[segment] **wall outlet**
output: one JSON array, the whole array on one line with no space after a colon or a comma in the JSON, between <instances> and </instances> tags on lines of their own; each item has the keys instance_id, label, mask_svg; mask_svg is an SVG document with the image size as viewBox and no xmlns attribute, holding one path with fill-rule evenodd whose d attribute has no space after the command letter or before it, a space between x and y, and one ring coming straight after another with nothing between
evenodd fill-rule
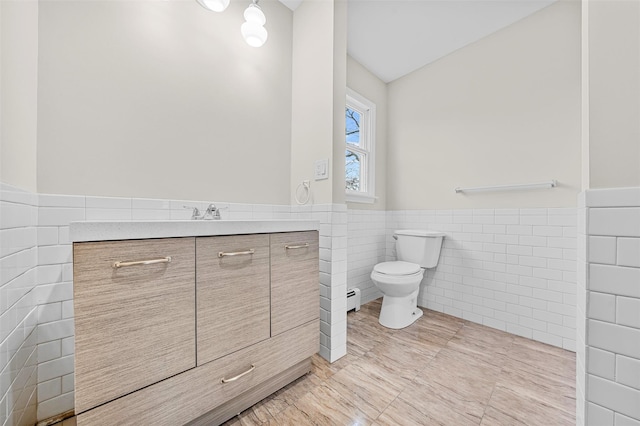
<instances>
[{"instance_id":1,"label":"wall outlet","mask_svg":"<svg viewBox=\"0 0 640 426\"><path fill-rule=\"evenodd\" d=\"M329 160L328 159L324 159L322 160L316 160L314 164L314 178L317 182L319 180L328 179L329 178L328 171Z\"/></svg>"}]
</instances>

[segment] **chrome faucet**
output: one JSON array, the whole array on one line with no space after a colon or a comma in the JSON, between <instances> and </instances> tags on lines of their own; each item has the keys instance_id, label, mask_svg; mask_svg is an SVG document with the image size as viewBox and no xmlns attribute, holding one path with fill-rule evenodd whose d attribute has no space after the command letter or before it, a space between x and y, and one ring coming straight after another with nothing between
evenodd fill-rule
<instances>
[{"instance_id":1,"label":"chrome faucet","mask_svg":"<svg viewBox=\"0 0 640 426\"><path fill-rule=\"evenodd\" d=\"M215 206L214 204L210 204L207 208L205 212L201 216L199 209L196 207L187 206L183 206L184 208L189 209L193 209L192 213L191 220L220 220L221 218L220 209Z\"/></svg>"},{"instance_id":2,"label":"chrome faucet","mask_svg":"<svg viewBox=\"0 0 640 426\"><path fill-rule=\"evenodd\" d=\"M214 204L210 204L202 217L202 219L207 220L220 220L221 218L220 209L215 206Z\"/></svg>"}]
</instances>

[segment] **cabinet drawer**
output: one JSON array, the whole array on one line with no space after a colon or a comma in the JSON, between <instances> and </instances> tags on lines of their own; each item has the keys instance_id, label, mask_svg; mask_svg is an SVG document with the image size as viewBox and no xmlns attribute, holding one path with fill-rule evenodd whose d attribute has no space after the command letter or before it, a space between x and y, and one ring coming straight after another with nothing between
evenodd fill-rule
<instances>
[{"instance_id":1,"label":"cabinet drawer","mask_svg":"<svg viewBox=\"0 0 640 426\"><path fill-rule=\"evenodd\" d=\"M237 235L235 236L205 237L196 239L197 267L196 279L197 319L197 363L200 365L270 337L269 312L270 308L269 267L269 235Z\"/></svg>"},{"instance_id":2,"label":"cabinet drawer","mask_svg":"<svg viewBox=\"0 0 640 426\"><path fill-rule=\"evenodd\" d=\"M319 317L319 270L318 247L318 231L313 231L271 234L271 335L275 336L285 331Z\"/></svg>"},{"instance_id":3,"label":"cabinet drawer","mask_svg":"<svg viewBox=\"0 0 640 426\"><path fill-rule=\"evenodd\" d=\"M314 321L282 334L158 383L114 401L81 414L77 418L77 426L92 425L136 424L140 425L169 426L182 425L199 417L220 405L267 380L313 355L318 349L318 321ZM230 383L221 383L222 378L231 378L249 370L253 364L254 368L251 372Z\"/></svg>"},{"instance_id":4,"label":"cabinet drawer","mask_svg":"<svg viewBox=\"0 0 640 426\"><path fill-rule=\"evenodd\" d=\"M176 238L170 239L75 243L74 248L75 369L75 412L79 413L96 406L194 367L195 361L195 238ZM170 262L145 264L136 261L162 260L170 258ZM116 269L113 262L124 262L135 261L133 265L125 264Z\"/></svg>"}]
</instances>

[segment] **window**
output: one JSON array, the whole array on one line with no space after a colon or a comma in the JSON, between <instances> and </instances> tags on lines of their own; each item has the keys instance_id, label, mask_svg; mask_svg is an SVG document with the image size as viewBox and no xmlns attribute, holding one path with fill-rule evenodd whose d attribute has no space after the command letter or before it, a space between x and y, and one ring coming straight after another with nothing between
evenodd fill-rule
<instances>
[{"instance_id":1,"label":"window","mask_svg":"<svg viewBox=\"0 0 640 426\"><path fill-rule=\"evenodd\" d=\"M352 202L373 203L375 199L375 160L374 156L375 136L375 114L376 108L374 103L351 90L347 89L345 116L345 179L346 201Z\"/></svg>"}]
</instances>

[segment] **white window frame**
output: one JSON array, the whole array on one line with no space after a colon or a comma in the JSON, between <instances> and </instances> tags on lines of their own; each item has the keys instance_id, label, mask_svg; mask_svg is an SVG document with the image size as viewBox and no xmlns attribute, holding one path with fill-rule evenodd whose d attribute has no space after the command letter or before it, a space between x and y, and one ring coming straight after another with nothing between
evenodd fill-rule
<instances>
[{"instance_id":1,"label":"white window frame","mask_svg":"<svg viewBox=\"0 0 640 426\"><path fill-rule=\"evenodd\" d=\"M345 198L347 202L367 203L371 204L376 201L375 192L375 140L376 118L376 107L375 103L356 92L351 89L347 88L346 93L346 103L345 108L349 108L357 111L361 114L360 133L360 146L358 147L347 143L345 138L345 150L348 149L357 153L364 153L367 161L360 163L361 171L361 186L362 190L358 191L350 190L345 189Z\"/></svg>"}]
</instances>

